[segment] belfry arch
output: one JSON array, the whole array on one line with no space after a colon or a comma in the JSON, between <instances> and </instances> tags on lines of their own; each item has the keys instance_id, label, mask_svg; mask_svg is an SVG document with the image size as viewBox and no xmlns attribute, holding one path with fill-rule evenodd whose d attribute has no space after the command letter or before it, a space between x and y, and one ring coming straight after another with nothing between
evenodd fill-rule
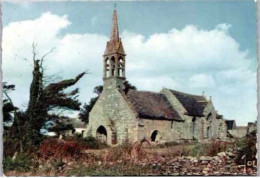
<instances>
[{"instance_id":1,"label":"belfry arch","mask_svg":"<svg viewBox=\"0 0 260 178\"><path fill-rule=\"evenodd\" d=\"M105 58L104 61L104 67L103 65L104 70L103 74L103 78L105 78L109 76L109 58Z\"/></svg>"},{"instance_id":2,"label":"belfry arch","mask_svg":"<svg viewBox=\"0 0 260 178\"><path fill-rule=\"evenodd\" d=\"M110 60L110 73L109 77L113 77L116 76L116 60L114 56L112 56Z\"/></svg>"},{"instance_id":3,"label":"belfry arch","mask_svg":"<svg viewBox=\"0 0 260 178\"><path fill-rule=\"evenodd\" d=\"M124 79L125 75L125 62L123 58L123 57L120 56L118 62L118 67L119 65L118 70L118 75L119 77L123 77Z\"/></svg>"}]
</instances>

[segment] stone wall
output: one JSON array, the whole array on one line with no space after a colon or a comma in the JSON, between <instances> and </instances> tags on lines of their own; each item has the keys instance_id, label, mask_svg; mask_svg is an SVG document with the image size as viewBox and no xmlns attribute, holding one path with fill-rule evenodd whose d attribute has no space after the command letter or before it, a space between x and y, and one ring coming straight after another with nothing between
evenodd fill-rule
<instances>
[{"instance_id":1,"label":"stone wall","mask_svg":"<svg viewBox=\"0 0 260 178\"><path fill-rule=\"evenodd\" d=\"M116 89L104 89L104 90L93 108L90 113L89 118L89 124L87 130L87 136L91 136L96 137L96 132L99 126L102 125L106 128L107 132L107 143L112 145L112 134L116 135L117 143L121 143L127 140L132 142L137 140L137 133L138 133L137 129L138 124L136 116L132 111L124 99L120 92Z\"/></svg>"},{"instance_id":2,"label":"stone wall","mask_svg":"<svg viewBox=\"0 0 260 178\"><path fill-rule=\"evenodd\" d=\"M185 120L187 117L184 116L184 113L188 112L187 111L182 105L179 101L168 89L164 88L159 92L165 95L172 106L178 113L183 120Z\"/></svg>"},{"instance_id":3,"label":"stone wall","mask_svg":"<svg viewBox=\"0 0 260 178\"><path fill-rule=\"evenodd\" d=\"M247 134L251 134L249 133L253 132L257 130L257 123L256 122L254 123L249 122L247 128Z\"/></svg>"},{"instance_id":4,"label":"stone wall","mask_svg":"<svg viewBox=\"0 0 260 178\"><path fill-rule=\"evenodd\" d=\"M184 125L184 123L175 121L164 120L146 119L142 118L139 122L139 128L138 139L140 140L143 138L145 138L151 141L151 137L154 131L158 131L159 133L156 140L157 141L161 143L162 142L167 142L176 141L182 138L185 128L183 127Z\"/></svg>"},{"instance_id":5,"label":"stone wall","mask_svg":"<svg viewBox=\"0 0 260 178\"><path fill-rule=\"evenodd\" d=\"M246 136L247 132L247 127L245 126L246 127L241 126L237 126L236 129L230 130L228 130L229 133L232 137L237 138L241 138Z\"/></svg>"},{"instance_id":6,"label":"stone wall","mask_svg":"<svg viewBox=\"0 0 260 178\"><path fill-rule=\"evenodd\" d=\"M91 136L96 137L98 128L102 125L106 131L106 140L109 145L125 143L126 141L133 142L146 138L150 140L154 131L156 131L157 138L156 141L161 142L166 142L177 141L181 139L195 139L199 140L216 138L221 139L226 139L226 125L223 119L217 119L217 114L211 101L206 107L203 114L206 117L195 117L186 115L186 110L175 97L175 96L168 92L167 89L161 91L161 93L165 94L171 104L179 114L183 120L181 121L162 120L139 118L128 102L124 94L117 89L117 85L120 85L119 79L109 79L104 82L104 90L89 115L89 124L87 128L85 136ZM103 136L99 138L104 138Z\"/></svg>"},{"instance_id":7,"label":"stone wall","mask_svg":"<svg viewBox=\"0 0 260 178\"><path fill-rule=\"evenodd\" d=\"M184 113L187 113L186 109L185 109L179 101L169 90L164 88L165 89L162 89L160 93L164 94L167 98L171 104L173 106L184 121L180 127L182 131L183 129L181 139L198 139L198 140L218 138L222 139L226 139L227 132L226 131L226 125L223 119L217 119L217 114L214 107L212 102L210 100L205 108L203 113L204 117L198 117L185 115Z\"/></svg>"}]
</instances>

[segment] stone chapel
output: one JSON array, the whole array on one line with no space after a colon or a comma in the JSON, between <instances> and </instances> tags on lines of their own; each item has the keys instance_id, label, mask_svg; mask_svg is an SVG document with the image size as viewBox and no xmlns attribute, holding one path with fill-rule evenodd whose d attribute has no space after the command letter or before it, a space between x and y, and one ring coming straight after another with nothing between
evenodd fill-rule
<instances>
[{"instance_id":1,"label":"stone chapel","mask_svg":"<svg viewBox=\"0 0 260 178\"><path fill-rule=\"evenodd\" d=\"M105 51L103 57L103 91L89 114L89 123L87 127L85 136L92 136L110 145L115 145L127 142L135 142L145 138L153 142L161 143L182 140L190 140L194 139L198 140L211 139L226 139L227 128L223 116L218 114L215 109L211 100L202 95L193 95L170 89L164 87L159 93L155 92L131 90L126 90L125 85L126 78L125 74L126 68L126 54L119 34L116 9L113 11L112 28L109 41L107 42Z\"/></svg>"}]
</instances>

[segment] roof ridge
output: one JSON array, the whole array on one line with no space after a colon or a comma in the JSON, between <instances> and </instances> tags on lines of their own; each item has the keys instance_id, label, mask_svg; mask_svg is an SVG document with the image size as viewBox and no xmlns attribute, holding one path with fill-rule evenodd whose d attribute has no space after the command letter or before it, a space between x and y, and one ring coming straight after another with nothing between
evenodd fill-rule
<instances>
[{"instance_id":1,"label":"roof ridge","mask_svg":"<svg viewBox=\"0 0 260 178\"><path fill-rule=\"evenodd\" d=\"M175 92L181 94L188 95L189 96L202 97L206 100L206 97L205 96L192 94L187 93L175 90L171 89L167 89L170 90L173 92Z\"/></svg>"},{"instance_id":2,"label":"roof ridge","mask_svg":"<svg viewBox=\"0 0 260 178\"><path fill-rule=\"evenodd\" d=\"M147 93L159 94L164 95L162 93L158 92L149 91L145 90L141 90L129 89L129 91L134 91L138 92Z\"/></svg>"}]
</instances>

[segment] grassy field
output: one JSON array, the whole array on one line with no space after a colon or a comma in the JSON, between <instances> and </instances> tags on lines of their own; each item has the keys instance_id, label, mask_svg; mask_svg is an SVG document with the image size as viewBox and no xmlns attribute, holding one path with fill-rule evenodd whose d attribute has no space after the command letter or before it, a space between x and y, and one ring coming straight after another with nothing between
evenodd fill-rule
<instances>
[{"instance_id":1,"label":"grassy field","mask_svg":"<svg viewBox=\"0 0 260 178\"><path fill-rule=\"evenodd\" d=\"M110 147L103 145L98 145L97 143L79 144L80 142L54 140L50 140L44 142L40 147L38 153L31 154L27 153L18 153L13 157L7 156L4 160L4 172L6 176L71 176L114 175L118 176L129 175L137 175L135 176L145 175L206 175L205 170L209 165L216 164L211 170L217 169L212 174L217 174L219 170L228 175L235 175L236 172L231 174L232 171L240 171L236 168L227 169L226 165L231 164L233 165L235 159L228 162L224 159L217 156L218 153L224 152L238 146L243 146L233 142L212 141L203 143L184 143L180 144L174 143L170 143L159 145L126 144L122 146ZM211 160L206 163L201 159L205 157ZM202 170L193 170L194 166L199 168Z\"/></svg>"}]
</instances>

